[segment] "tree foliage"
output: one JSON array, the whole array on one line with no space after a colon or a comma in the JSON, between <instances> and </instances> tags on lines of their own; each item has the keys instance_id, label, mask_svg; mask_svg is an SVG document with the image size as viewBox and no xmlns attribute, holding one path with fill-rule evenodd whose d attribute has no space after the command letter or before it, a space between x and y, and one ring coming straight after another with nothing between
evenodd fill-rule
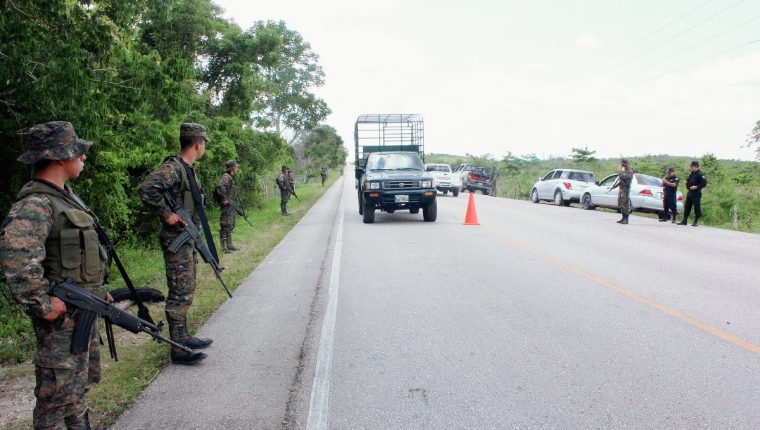
<instances>
[{"instance_id":1,"label":"tree foliage","mask_svg":"<svg viewBox=\"0 0 760 430\"><path fill-rule=\"evenodd\" d=\"M757 145L756 152L756 156L759 161L760 159L760 119L755 125L753 129L747 137L747 142L748 146L752 146Z\"/></svg>"},{"instance_id":2,"label":"tree foliage","mask_svg":"<svg viewBox=\"0 0 760 430\"><path fill-rule=\"evenodd\" d=\"M594 150L589 150L587 146L582 149L580 148L572 148L572 152L570 156L573 162L578 163L587 163L597 161L597 159L593 155L597 152Z\"/></svg>"},{"instance_id":3,"label":"tree foliage","mask_svg":"<svg viewBox=\"0 0 760 430\"><path fill-rule=\"evenodd\" d=\"M256 131L256 118L276 112L284 126L310 130L330 112L325 103L312 95L311 88L322 84L324 77L316 54L297 32L280 23L259 23L247 31L220 16L223 10L209 0L82 0L78 1L16 0L0 2L0 162L7 168L1 184L6 190L16 190L32 176L29 168L14 161L24 149L24 132L30 125L53 120L70 120L81 137L94 141L83 175L73 185L111 230L126 238L142 220L143 207L135 191L142 178L168 155L178 152L178 124L189 121L206 125L212 141L199 165L200 178L208 186L215 184L227 159L237 159L241 166L240 181L254 192L257 176L274 173L275 167L292 159L293 151L278 132ZM14 197L12 192L0 195L0 211L6 212Z\"/></svg>"}]
</instances>

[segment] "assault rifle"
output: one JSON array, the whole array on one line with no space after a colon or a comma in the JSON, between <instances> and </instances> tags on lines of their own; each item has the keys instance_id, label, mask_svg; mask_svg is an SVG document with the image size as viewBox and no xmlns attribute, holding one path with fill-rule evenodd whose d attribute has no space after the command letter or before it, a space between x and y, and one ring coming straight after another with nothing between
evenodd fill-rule
<instances>
[{"instance_id":1,"label":"assault rifle","mask_svg":"<svg viewBox=\"0 0 760 430\"><path fill-rule=\"evenodd\" d=\"M53 283L49 290L49 294L57 297L67 304L68 309L72 309L76 317L76 322L71 349L71 353L80 353L88 351L93 325L97 316L100 315L104 317L106 324L106 332L110 352L113 359L118 362L112 328L112 323L136 334L142 332L147 333L159 342L165 342L175 347L191 353L195 352L186 346L173 341L161 335L163 322L156 325L144 320L118 308L112 304L76 285L71 279L58 283Z\"/></svg>"},{"instance_id":2,"label":"assault rifle","mask_svg":"<svg viewBox=\"0 0 760 430\"><path fill-rule=\"evenodd\" d=\"M290 194L292 194L300 203L300 199L297 195L292 187L289 188Z\"/></svg>"},{"instance_id":3,"label":"assault rifle","mask_svg":"<svg viewBox=\"0 0 760 430\"><path fill-rule=\"evenodd\" d=\"M231 200L228 200L231 206L235 211L238 215L239 215L252 227L254 227L250 220L248 218L245 212L242 207L243 206L239 204L239 200L237 203Z\"/></svg>"},{"instance_id":4,"label":"assault rifle","mask_svg":"<svg viewBox=\"0 0 760 430\"><path fill-rule=\"evenodd\" d=\"M189 213L183 208L179 207L176 201L169 192L164 192L165 199L171 210L179 215L184 222L183 231L168 247L169 252L176 253L189 240L193 239L195 248L200 254L205 262L210 265L217 279L219 280L228 296L232 299L232 295L221 276L222 268L219 263L213 256L209 248L203 241L200 233L193 222Z\"/></svg>"}]
</instances>

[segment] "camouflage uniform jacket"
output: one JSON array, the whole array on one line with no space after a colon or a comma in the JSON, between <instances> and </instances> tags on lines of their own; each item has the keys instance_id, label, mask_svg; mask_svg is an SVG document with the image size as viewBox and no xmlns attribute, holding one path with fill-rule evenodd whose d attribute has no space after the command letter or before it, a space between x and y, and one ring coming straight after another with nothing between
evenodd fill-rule
<instances>
[{"instance_id":1,"label":"camouflage uniform jacket","mask_svg":"<svg viewBox=\"0 0 760 430\"><path fill-rule=\"evenodd\" d=\"M143 181L139 187L141 198L146 205L156 212L162 220L166 220L172 212L165 200L163 193L168 190L179 206L188 211L191 215L195 224L199 226L199 215L196 210L190 186L190 179L184 167L188 165L178 156L172 156L164 160L163 164ZM164 223L163 229L168 232L180 234L182 228L178 226L169 226ZM199 190L203 190L201 183L195 174L195 180ZM194 171L193 167L188 166Z\"/></svg>"},{"instance_id":2,"label":"camouflage uniform jacket","mask_svg":"<svg viewBox=\"0 0 760 430\"><path fill-rule=\"evenodd\" d=\"M18 199L3 222L0 232L0 262L14 300L26 307L26 311L32 318L40 318L52 311L48 290L50 283L70 278L83 288L102 297L107 293L103 283L108 274L108 254L104 246L99 242L92 217L62 197L60 193L67 193L74 201L79 200L69 188L59 190L54 185L38 181L31 181L22 187ZM35 363L45 367L66 368L72 366L65 360L73 360L70 355L52 348L39 348Z\"/></svg>"},{"instance_id":3,"label":"camouflage uniform jacket","mask_svg":"<svg viewBox=\"0 0 760 430\"><path fill-rule=\"evenodd\" d=\"M223 202L223 200L227 200L231 202L235 202L237 198L237 189L236 184L233 177L229 172L225 172L219 182L216 188L216 194L218 197L217 199L220 206Z\"/></svg>"},{"instance_id":4,"label":"camouflage uniform jacket","mask_svg":"<svg viewBox=\"0 0 760 430\"><path fill-rule=\"evenodd\" d=\"M276 182L281 192L284 193L288 192L291 188L290 187L290 182L288 178L284 173L280 173L277 178Z\"/></svg>"}]
</instances>

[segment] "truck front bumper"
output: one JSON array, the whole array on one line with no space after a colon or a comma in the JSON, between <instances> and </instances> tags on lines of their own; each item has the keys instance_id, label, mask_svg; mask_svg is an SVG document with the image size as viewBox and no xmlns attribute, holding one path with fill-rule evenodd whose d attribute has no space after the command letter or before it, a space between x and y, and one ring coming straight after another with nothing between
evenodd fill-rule
<instances>
[{"instance_id":1,"label":"truck front bumper","mask_svg":"<svg viewBox=\"0 0 760 430\"><path fill-rule=\"evenodd\" d=\"M389 191L385 190L367 190L363 191L364 202L368 205L384 211L392 211L406 209L417 209L422 208L436 199L436 189L422 189L418 190Z\"/></svg>"}]
</instances>

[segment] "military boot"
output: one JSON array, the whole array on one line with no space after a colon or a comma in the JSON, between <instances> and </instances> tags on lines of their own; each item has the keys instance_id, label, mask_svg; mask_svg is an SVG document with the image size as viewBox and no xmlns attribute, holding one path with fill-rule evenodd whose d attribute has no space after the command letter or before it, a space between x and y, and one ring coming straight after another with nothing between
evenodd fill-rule
<instances>
[{"instance_id":1,"label":"military boot","mask_svg":"<svg viewBox=\"0 0 760 430\"><path fill-rule=\"evenodd\" d=\"M207 358L207 354L200 352L188 352L184 350L177 348L171 348L171 360L173 364L193 365Z\"/></svg>"},{"instance_id":2,"label":"military boot","mask_svg":"<svg viewBox=\"0 0 760 430\"><path fill-rule=\"evenodd\" d=\"M677 223L679 225L688 225L688 221L687 218L684 217L681 222Z\"/></svg>"},{"instance_id":3,"label":"military boot","mask_svg":"<svg viewBox=\"0 0 760 430\"><path fill-rule=\"evenodd\" d=\"M697 227L698 225L698 223L699 217L695 217L694 221L691 225L694 227Z\"/></svg>"},{"instance_id":4,"label":"military boot","mask_svg":"<svg viewBox=\"0 0 760 430\"><path fill-rule=\"evenodd\" d=\"M237 251L240 249L233 245L231 233L232 232L228 233L227 234L227 246L230 252L231 251Z\"/></svg>"},{"instance_id":5,"label":"military boot","mask_svg":"<svg viewBox=\"0 0 760 430\"><path fill-rule=\"evenodd\" d=\"M622 214L621 219L617 221L617 223L622 224L626 217L625 214Z\"/></svg>"},{"instance_id":6,"label":"military boot","mask_svg":"<svg viewBox=\"0 0 760 430\"><path fill-rule=\"evenodd\" d=\"M220 233L220 240L222 248L223 253L226 254L230 253L230 251L227 243L226 236L223 234L225 233Z\"/></svg>"},{"instance_id":7,"label":"military boot","mask_svg":"<svg viewBox=\"0 0 760 430\"><path fill-rule=\"evenodd\" d=\"M625 214L619 224L626 225L630 222L628 222L629 215L627 214Z\"/></svg>"},{"instance_id":8,"label":"military boot","mask_svg":"<svg viewBox=\"0 0 760 430\"><path fill-rule=\"evenodd\" d=\"M213 340L209 338L198 338L190 336L186 325L184 325L179 327L179 332L182 340L178 342L192 349L201 349L206 348L212 344Z\"/></svg>"}]
</instances>

